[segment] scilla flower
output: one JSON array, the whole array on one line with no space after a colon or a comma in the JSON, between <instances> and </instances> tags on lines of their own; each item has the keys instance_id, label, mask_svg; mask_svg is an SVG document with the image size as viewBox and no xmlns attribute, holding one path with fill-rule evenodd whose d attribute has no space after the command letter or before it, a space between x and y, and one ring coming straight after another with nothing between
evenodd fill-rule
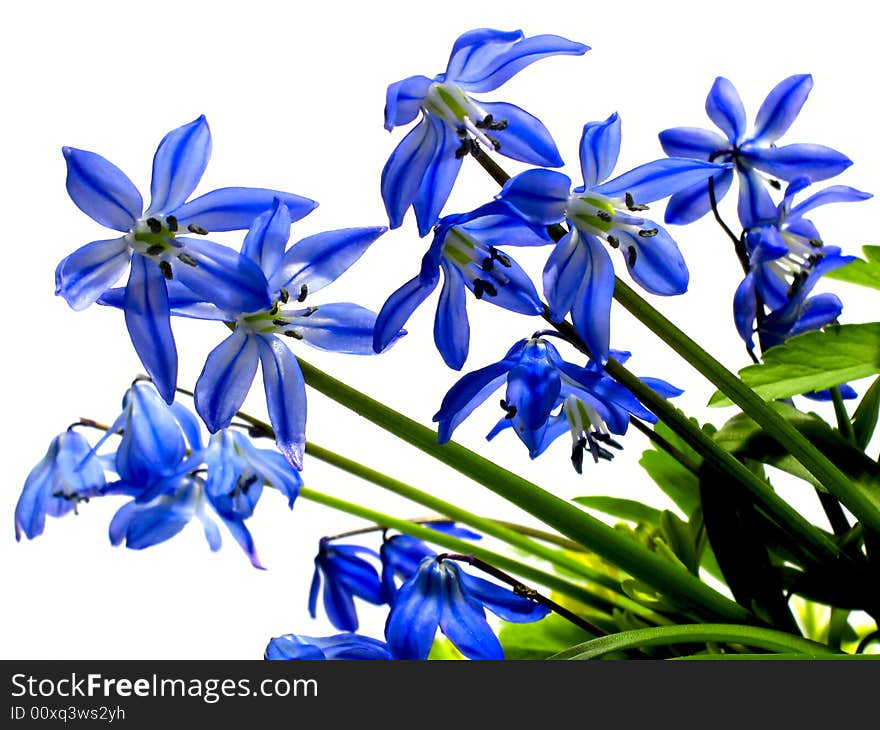
<instances>
[{"instance_id":1,"label":"scilla flower","mask_svg":"<svg viewBox=\"0 0 880 730\"><path fill-rule=\"evenodd\" d=\"M199 237L210 231L243 230L278 197L290 207L294 218L301 218L315 207L315 202L293 194L257 188L221 188L187 201L202 177L211 152L211 134L203 116L168 133L157 148L153 162L150 205L144 212L142 197L130 179L112 163L94 152L67 147L62 150L67 164L67 190L74 203L95 221L124 235L87 244L61 261L56 270L56 291L77 311L97 301L131 266L122 304L131 340L143 364L165 401L172 402L177 374L177 352L170 325L167 280L175 280L218 307L252 311L268 304L268 293L258 267L231 249ZM186 231L197 236L179 235Z\"/></svg>"},{"instance_id":2,"label":"scilla flower","mask_svg":"<svg viewBox=\"0 0 880 730\"><path fill-rule=\"evenodd\" d=\"M264 659L269 660L389 660L393 658L386 643L376 639L347 632L326 637L315 637L293 634L287 634L271 639L264 653Z\"/></svg>"},{"instance_id":3,"label":"scilla flower","mask_svg":"<svg viewBox=\"0 0 880 730\"><path fill-rule=\"evenodd\" d=\"M528 38L519 30L508 32L490 29L477 29L465 33L455 41L445 72L434 77L412 76L392 84L387 89L385 112L385 129L412 123L421 113L421 119L394 150L382 172L381 189L391 228L399 227L408 208L413 205L421 237L427 235L439 216L457 176L463 156L479 143L513 159L540 166L559 167L562 162L551 136L540 121L520 108L509 103L476 101L469 94L493 91L534 61L554 55L583 55L589 47L554 35L541 35Z\"/></svg>"},{"instance_id":4,"label":"scilla flower","mask_svg":"<svg viewBox=\"0 0 880 730\"><path fill-rule=\"evenodd\" d=\"M319 551L315 558L315 569L309 595L309 613L314 618L317 614L317 601L323 585L323 604L329 620L340 631L356 631L359 625L354 599L357 597L375 605L383 604L379 573L375 566L363 556L379 557L375 550L357 545L334 544L329 538L322 538L319 544Z\"/></svg>"}]
</instances>

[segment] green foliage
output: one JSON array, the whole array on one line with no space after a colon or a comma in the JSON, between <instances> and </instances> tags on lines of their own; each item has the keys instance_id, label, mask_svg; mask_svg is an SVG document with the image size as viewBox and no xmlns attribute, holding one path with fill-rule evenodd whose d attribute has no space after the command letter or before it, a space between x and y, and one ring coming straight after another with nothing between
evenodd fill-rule
<instances>
[{"instance_id":1,"label":"green foliage","mask_svg":"<svg viewBox=\"0 0 880 730\"><path fill-rule=\"evenodd\" d=\"M498 636L504 650L506 659L519 660L537 660L544 659L571 646L579 644L591 638L586 632L556 614L550 614L539 621L530 623L518 623L502 622Z\"/></svg>"},{"instance_id":2,"label":"green foliage","mask_svg":"<svg viewBox=\"0 0 880 730\"><path fill-rule=\"evenodd\" d=\"M880 378L878 378L866 392L862 398L852 418L853 429L858 446L864 451L867 447L874 433L878 419L878 411L880 411Z\"/></svg>"},{"instance_id":3,"label":"green foliage","mask_svg":"<svg viewBox=\"0 0 880 730\"><path fill-rule=\"evenodd\" d=\"M828 278L855 284L880 290L880 246L872 245L867 245L862 247L866 259L858 259L838 269L827 272L823 275Z\"/></svg>"}]
</instances>

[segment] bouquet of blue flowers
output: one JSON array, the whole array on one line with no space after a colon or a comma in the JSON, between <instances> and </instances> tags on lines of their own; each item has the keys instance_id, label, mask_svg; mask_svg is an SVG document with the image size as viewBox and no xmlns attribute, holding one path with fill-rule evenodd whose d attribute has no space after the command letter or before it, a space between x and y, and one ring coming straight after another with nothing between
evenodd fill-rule
<instances>
[{"instance_id":1,"label":"bouquet of blue flowers","mask_svg":"<svg viewBox=\"0 0 880 730\"><path fill-rule=\"evenodd\" d=\"M263 569L255 512L276 491L295 515L305 500L355 519L295 556L313 575L297 600L327 631L300 622L281 631L267 624L256 654L272 660L843 658L871 654L880 646L880 470L875 436L880 402L880 335L878 322L840 323L844 303L829 281L880 289L880 248L843 241L819 211L872 196L835 180L853 161L834 147L786 139L815 85L809 73L772 78L756 113L747 109L732 81L717 75L701 99L675 99L680 125L658 130L659 152L634 165L620 165L625 112L579 118L572 139L554 137L548 124L517 104L514 78L552 58L561 88L573 89L592 50L579 38L478 26L455 37L444 69L433 75L413 75L400 57L401 78L386 85L383 123L392 140L374 185L383 209L357 225L304 231L318 203L298 188L204 184L214 138L206 115L183 119L162 137L153 157L148 200L107 149L63 146L67 195L93 225L95 241L83 244L56 231L55 293L74 311L104 309L112 337L127 336L136 366L112 410L71 417L27 475L14 509L15 539L30 542L52 529L51 521L110 502L109 542L136 551L167 544L196 522L213 552L231 537L254 568ZM714 326L729 338L731 365L702 347L682 317L663 314L666 302L687 301L693 270L683 240L698 229L715 267L734 272L735 287L715 286ZM412 376L396 384L399 404L371 390L337 354L403 361ZM373 265L372 251L392 235L404 244L369 280L377 302L349 301L336 279ZM633 452L657 498L634 498L614 484L613 469ZM681 365L656 355L646 371L629 369L635 323ZM334 406L356 416L336 428L341 447L329 448L312 437L312 420ZM457 479L509 509L495 516L442 488L434 474ZM409 445L425 455L422 481L397 474L392 450ZM697 418L679 405L691 391L727 412L719 425ZM422 514L378 507L366 484L418 506ZM322 464L365 484L353 497L312 464ZM434 403L430 421L409 416L406 400L422 396ZM443 382L418 360L419 341L451 377ZM203 357L190 351L184 331L205 339ZM316 124L311 143L336 146ZM559 486L574 475L589 496ZM468 437L478 431L491 441L491 453ZM600 82L585 106L614 89ZM499 324L471 328L475 313ZM260 610L246 618L259 633ZM311 115L320 104L299 96Z\"/></svg>"}]
</instances>

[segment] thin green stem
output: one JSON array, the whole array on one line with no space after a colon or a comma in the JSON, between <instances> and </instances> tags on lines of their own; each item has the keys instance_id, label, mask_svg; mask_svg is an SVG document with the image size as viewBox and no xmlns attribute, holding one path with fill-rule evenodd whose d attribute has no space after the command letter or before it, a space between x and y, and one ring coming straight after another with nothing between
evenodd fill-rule
<instances>
[{"instance_id":1,"label":"thin green stem","mask_svg":"<svg viewBox=\"0 0 880 730\"><path fill-rule=\"evenodd\" d=\"M857 442L852 422L848 413L839 388L838 386L834 386L830 388L831 397L838 426L838 429L842 436L855 445Z\"/></svg>"},{"instance_id":2,"label":"thin green stem","mask_svg":"<svg viewBox=\"0 0 880 730\"><path fill-rule=\"evenodd\" d=\"M630 417L630 424L642 433L654 444L671 456L682 466L695 476L699 475L699 466L692 458L676 447L643 422L635 417Z\"/></svg>"},{"instance_id":3,"label":"thin green stem","mask_svg":"<svg viewBox=\"0 0 880 730\"><path fill-rule=\"evenodd\" d=\"M571 539L575 540L634 577L663 592L668 598L701 615L706 615L739 621L756 621L755 617L747 610L690 574L568 502L454 442L439 444L436 432L407 417L319 370L300 358L299 363L307 384L337 402L493 491Z\"/></svg>"}]
</instances>

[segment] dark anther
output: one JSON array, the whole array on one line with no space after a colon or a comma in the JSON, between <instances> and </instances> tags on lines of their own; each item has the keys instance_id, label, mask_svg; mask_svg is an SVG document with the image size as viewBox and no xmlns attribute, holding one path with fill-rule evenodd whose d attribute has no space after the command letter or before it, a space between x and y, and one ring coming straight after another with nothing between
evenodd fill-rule
<instances>
[{"instance_id":1,"label":"dark anther","mask_svg":"<svg viewBox=\"0 0 880 730\"><path fill-rule=\"evenodd\" d=\"M278 314L280 308L280 304L278 301L274 302L269 312L272 316L274 316Z\"/></svg>"},{"instance_id":2,"label":"dark anther","mask_svg":"<svg viewBox=\"0 0 880 730\"><path fill-rule=\"evenodd\" d=\"M602 210L597 210L597 217L601 220L605 222L610 222L614 219L612 215L606 211Z\"/></svg>"},{"instance_id":3,"label":"dark anther","mask_svg":"<svg viewBox=\"0 0 880 730\"><path fill-rule=\"evenodd\" d=\"M159 263L159 268L165 279L169 280L173 280L173 273L171 265L168 261L162 259Z\"/></svg>"},{"instance_id":4,"label":"dark anther","mask_svg":"<svg viewBox=\"0 0 880 730\"><path fill-rule=\"evenodd\" d=\"M303 302L306 298L308 294L308 289L307 284L302 284L301 287L300 292L297 298L297 302Z\"/></svg>"},{"instance_id":5,"label":"dark anther","mask_svg":"<svg viewBox=\"0 0 880 730\"><path fill-rule=\"evenodd\" d=\"M573 445L571 456L571 461L575 470L578 474L582 474L584 450L586 445L586 438L582 437Z\"/></svg>"},{"instance_id":6,"label":"dark anther","mask_svg":"<svg viewBox=\"0 0 880 730\"><path fill-rule=\"evenodd\" d=\"M489 140L492 145L494 150L496 151L500 150L502 145L500 141L486 134L487 139Z\"/></svg>"},{"instance_id":7,"label":"dark anther","mask_svg":"<svg viewBox=\"0 0 880 730\"><path fill-rule=\"evenodd\" d=\"M592 438L619 450L623 450L623 446L618 442L611 438L610 434L597 431L591 433Z\"/></svg>"},{"instance_id":8,"label":"dark anther","mask_svg":"<svg viewBox=\"0 0 880 730\"><path fill-rule=\"evenodd\" d=\"M627 256L628 264L631 268L635 266L637 258L637 249L633 246L629 246L627 250Z\"/></svg>"},{"instance_id":9,"label":"dark anther","mask_svg":"<svg viewBox=\"0 0 880 730\"><path fill-rule=\"evenodd\" d=\"M282 332L286 336L291 337L298 340L302 340L303 338L302 334L298 333L293 330L286 330Z\"/></svg>"},{"instance_id":10,"label":"dark anther","mask_svg":"<svg viewBox=\"0 0 880 730\"><path fill-rule=\"evenodd\" d=\"M823 241L819 239L810 239L809 243L813 246L818 248L822 248L824 245Z\"/></svg>"},{"instance_id":11,"label":"dark anther","mask_svg":"<svg viewBox=\"0 0 880 730\"><path fill-rule=\"evenodd\" d=\"M773 179L769 179L767 182L773 189L777 190L781 190L781 183L777 180Z\"/></svg>"},{"instance_id":12,"label":"dark anther","mask_svg":"<svg viewBox=\"0 0 880 730\"><path fill-rule=\"evenodd\" d=\"M618 238L610 234L606 236L606 239L611 246L616 249L619 247L620 243Z\"/></svg>"},{"instance_id":13,"label":"dark anther","mask_svg":"<svg viewBox=\"0 0 880 730\"><path fill-rule=\"evenodd\" d=\"M625 203L627 207L630 211L640 211L647 210L649 206L642 204L636 204L633 197L631 193L627 192L625 194Z\"/></svg>"},{"instance_id":14,"label":"dark anther","mask_svg":"<svg viewBox=\"0 0 880 730\"><path fill-rule=\"evenodd\" d=\"M286 288L281 288L279 292L279 296L282 303L286 304L289 300L289 293Z\"/></svg>"},{"instance_id":15,"label":"dark anther","mask_svg":"<svg viewBox=\"0 0 880 730\"><path fill-rule=\"evenodd\" d=\"M258 479L257 475L251 474L246 477L241 477L238 482L237 487L240 491L246 494L250 488Z\"/></svg>"},{"instance_id":16,"label":"dark anther","mask_svg":"<svg viewBox=\"0 0 880 730\"><path fill-rule=\"evenodd\" d=\"M508 126L508 120L501 120L495 121L493 115L489 114L481 121L475 122L475 126L480 129L486 129L496 131L500 131L505 130Z\"/></svg>"},{"instance_id":17,"label":"dark anther","mask_svg":"<svg viewBox=\"0 0 880 730\"><path fill-rule=\"evenodd\" d=\"M489 249L492 259L498 261L502 266L507 267L511 267L511 259L505 254L496 249L493 245Z\"/></svg>"},{"instance_id":18,"label":"dark anther","mask_svg":"<svg viewBox=\"0 0 880 730\"><path fill-rule=\"evenodd\" d=\"M304 318L312 316L315 312L319 311L317 306L313 306L307 308L301 312L299 316Z\"/></svg>"},{"instance_id":19,"label":"dark anther","mask_svg":"<svg viewBox=\"0 0 880 730\"><path fill-rule=\"evenodd\" d=\"M482 260L481 269L485 272L490 272L494 267L494 261L491 257L487 257Z\"/></svg>"},{"instance_id":20,"label":"dark anther","mask_svg":"<svg viewBox=\"0 0 880 730\"><path fill-rule=\"evenodd\" d=\"M658 228L653 228L651 229L641 229L638 231L638 235L643 238L648 238L656 236L658 233Z\"/></svg>"},{"instance_id":21,"label":"dark anther","mask_svg":"<svg viewBox=\"0 0 880 730\"><path fill-rule=\"evenodd\" d=\"M198 267L198 262L188 254L182 251L177 257L181 262L189 266L194 267Z\"/></svg>"},{"instance_id":22,"label":"dark anther","mask_svg":"<svg viewBox=\"0 0 880 730\"><path fill-rule=\"evenodd\" d=\"M161 232L162 226L159 220L155 218L151 217L146 220L146 223L152 233L157 234Z\"/></svg>"},{"instance_id":23,"label":"dark anther","mask_svg":"<svg viewBox=\"0 0 880 730\"><path fill-rule=\"evenodd\" d=\"M470 154L476 155L479 151L479 147L476 141L470 137L464 136L460 146L455 152L456 159L461 159Z\"/></svg>"},{"instance_id":24,"label":"dark anther","mask_svg":"<svg viewBox=\"0 0 880 730\"><path fill-rule=\"evenodd\" d=\"M164 251L165 247L163 244L153 244L147 248L146 254L149 256L154 256L158 255Z\"/></svg>"},{"instance_id":25,"label":"dark anther","mask_svg":"<svg viewBox=\"0 0 880 730\"><path fill-rule=\"evenodd\" d=\"M486 294L492 297L497 296L498 292L495 286L490 282L480 279L475 279L473 283L474 288L473 289L476 300L482 299L483 295Z\"/></svg>"},{"instance_id":26,"label":"dark anther","mask_svg":"<svg viewBox=\"0 0 880 730\"><path fill-rule=\"evenodd\" d=\"M178 222L175 216L170 215L166 217L166 223L169 231L174 232L178 232Z\"/></svg>"},{"instance_id":27,"label":"dark anther","mask_svg":"<svg viewBox=\"0 0 880 730\"><path fill-rule=\"evenodd\" d=\"M282 318L277 318L279 319L274 319L272 320L272 324L276 326L283 327L288 325L291 323L287 320Z\"/></svg>"},{"instance_id":28,"label":"dark anther","mask_svg":"<svg viewBox=\"0 0 880 730\"><path fill-rule=\"evenodd\" d=\"M188 224L187 229L192 233L200 235L208 235L208 230L198 225L194 224Z\"/></svg>"},{"instance_id":29,"label":"dark anther","mask_svg":"<svg viewBox=\"0 0 880 730\"><path fill-rule=\"evenodd\" d=\"M517 409L515 405L508 404L505 399L501 399L500 402L501 408L506 412L505 419L510 419L514 418L517 412Z\"/></svg>"},{"instance_id":30,"label":"dark anther","mask_svg":"<svg viewBox=\"0 0 880 730\"><path fill-rule=\"evenodd\" d=\"M459 126L456 130L456 134L459 139L464 140L468 139L468 133L467 129L463 126Z\"/></svg>"}]
</instances>

